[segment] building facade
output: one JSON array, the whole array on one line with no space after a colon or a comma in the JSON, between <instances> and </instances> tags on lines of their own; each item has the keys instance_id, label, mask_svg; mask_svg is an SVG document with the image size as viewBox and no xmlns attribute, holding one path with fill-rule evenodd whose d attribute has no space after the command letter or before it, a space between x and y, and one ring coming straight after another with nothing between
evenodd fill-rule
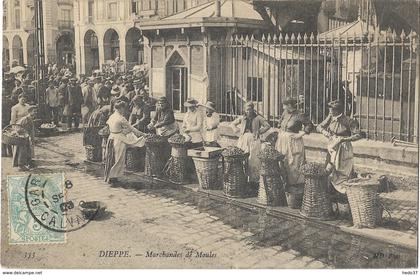
<instances>
[{"instance_id":1,"label":"building facade","mask_svg":"<svg viewBox=\"0 0 420 275\"><path fill-rule=\"evenodd\" d=\"M17 61L19 65L24 65L32 66L35 62L35 39L34 29L35 25L34 12L34 0L3 0L3 66L10 66L13 60ZM43 0L43 17L45 54L47 63L70 64L74 64L74 39L73 16L73 0Z\"/></svg>"},{"instance_id":2,"label":"building facade","mask_svg":"<svg viewBox=\"0 0 420 275\"><path fill-rule=\"evenodd\" d=\"M78 74L90 74L93 70L102 68L118 59L122 63L125 68L130 68L134 65L148 63L148 42L143 37L139 28L134 26L136 21L145 21L164 17L190 8L210 0L94 0L74 0L75 10L74 14L75 22L76 52L77 65L76 70Z\"/></svg>"}]
</instances>

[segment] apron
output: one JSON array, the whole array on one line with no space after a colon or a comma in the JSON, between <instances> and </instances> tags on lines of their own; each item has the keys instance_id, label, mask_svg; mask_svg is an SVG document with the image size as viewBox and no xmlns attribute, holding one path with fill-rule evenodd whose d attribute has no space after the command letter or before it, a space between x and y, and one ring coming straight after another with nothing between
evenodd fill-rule
<instances>
[{"instance_id":1,"label":"apron","mask_svg":"<svg viewBox=\"0 0 420 275\"><path fill-rule=\"evenodd\" d=\"M332 184L337 191L344 194L346 192L346 188L343 186L343 182L347 181L351 177L353 170L353 148L351 142L343 142L337 145L338 138L333 137L330 141L327 147L329 155L329 162L335 167L329 177Z\"/></svg>"},{"instance_id":2,"label":"apron","mask_svg":"<svg viewBox=\"0 0 420 275\"><path fill-rule=\"evenodd\" d=\"M111 133L109 137L107 143L106 149L105 176L105 180L107 183L110 178L117 178L123 175L125 169L126 151L127 147L143 147L145 143L144 137L136 137L134 133L123 134L122 132L118 133Z\"/></svg>"},{"instance_id":3,"label":"apron","mask_svg":"<svg viewBox=\"0 0 420 275\"><path fill-rule=\"evenodd\" d=\"M259 175L261 164L261 162L257 155L261 150L261 143L260 139L254 139L254 135L251 133L245 133L240 136L238 140L237 147L241 149L246 153L249 153L249 157L247 170L247 174L249 181L254 182L259 182Z\"/></svg>"},{"instance_id":4,"label":"apron","mask_svg":"<svg viewBox=\"0 0 420 275\"><path fill-rule=\"evenodd\" d=\"M276 144L275 149L285 156L284 162L284 166L287 174L287 184L292 185L304 184L304 179L303 175L299 171L300 166L305 163L305 150L303 140L303 138L292 138L297 134L280 130Z\"/></svg>"}]
</instances>

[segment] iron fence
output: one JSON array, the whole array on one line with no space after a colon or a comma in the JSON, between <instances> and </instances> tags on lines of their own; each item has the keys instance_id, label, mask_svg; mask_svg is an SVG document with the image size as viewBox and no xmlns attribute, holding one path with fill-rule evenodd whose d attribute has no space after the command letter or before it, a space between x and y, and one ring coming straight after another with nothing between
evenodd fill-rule
<instances>
[{"instance_id":1,"label":"iron fence","mask_svg":"<svg viewBox=\"0 0 420 275\"><path fill-rule=\"evenodd\" d=\"M257 111L266 117L273 126L277 126L282 112L282 101L287 97L297 98L300 111L306 113L316 125L328 116L327 103L332 100L340 100L344 106L343 111L346 115L356 118L369 139L389 141L394 137L406 141L417 142L418 132L417 110L419 94L416 88L417 40L415 33L407 34L389 30L366 35L348 35L342 37L308 34L270 34L259 37L249 36L234 36L227 41L218 43L213 49L218 59L218 83L214 85L217 92L216 101L220 112L227 121L242 113L242 109L246 101L253 101Z\"/></svg>"}]
</instances>

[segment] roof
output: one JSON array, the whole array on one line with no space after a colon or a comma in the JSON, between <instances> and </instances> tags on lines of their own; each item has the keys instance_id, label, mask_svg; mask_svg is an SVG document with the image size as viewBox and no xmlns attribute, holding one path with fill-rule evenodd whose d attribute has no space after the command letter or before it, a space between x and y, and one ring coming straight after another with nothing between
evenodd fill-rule
<instances>
[{"instance_id":1,"label":"roof","mask_svg":"<svg viewBox=\"0 0 420 275\"><path fill-rule=\"evenodd\" d=\"M145 30L179 28L198 27L238 27L261 28L261 27L268 28L268 26L260 15L248 1L244 0L220 0L220 16L215 16L216 5L215 1L205 3L181 12L156 20L138 21L136 25L141 29Z\"/></svg>"},{"instance_id":2,"label":"roof","mask_svg":"<svg viewBox=\"0 0 420 275\"><path fill-rule=\"evenodd\" d=\"M357 20L355 21L347 24L327 31L322 33L317 36L321 40L326 40L339 37L343 38L347 38L350 40L363 37L367 35L366 26L368 25L361 20Z\"/></svg>"}]
</instances>

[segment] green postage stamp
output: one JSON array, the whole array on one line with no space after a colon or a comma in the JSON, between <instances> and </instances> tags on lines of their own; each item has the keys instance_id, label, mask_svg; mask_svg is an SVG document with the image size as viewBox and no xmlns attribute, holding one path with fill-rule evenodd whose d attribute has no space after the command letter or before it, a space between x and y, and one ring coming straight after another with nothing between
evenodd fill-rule
<instances>
[{"instance_id":1,"label":"green postage stamp","mask_svg":"<svg viewBox=\"0 0 420 275\"><path fill-rule=\"evenodd\" d=\"M59 209L64 201L64 176L61 172L56 174L34 175L19 175L7 177L8 201L9 227L9 244L29 244L52 243L64 243L66 240L66 233L53 230L46 225L55 226L64 220L65 213Z\"/></svg>"}]
</instances>

